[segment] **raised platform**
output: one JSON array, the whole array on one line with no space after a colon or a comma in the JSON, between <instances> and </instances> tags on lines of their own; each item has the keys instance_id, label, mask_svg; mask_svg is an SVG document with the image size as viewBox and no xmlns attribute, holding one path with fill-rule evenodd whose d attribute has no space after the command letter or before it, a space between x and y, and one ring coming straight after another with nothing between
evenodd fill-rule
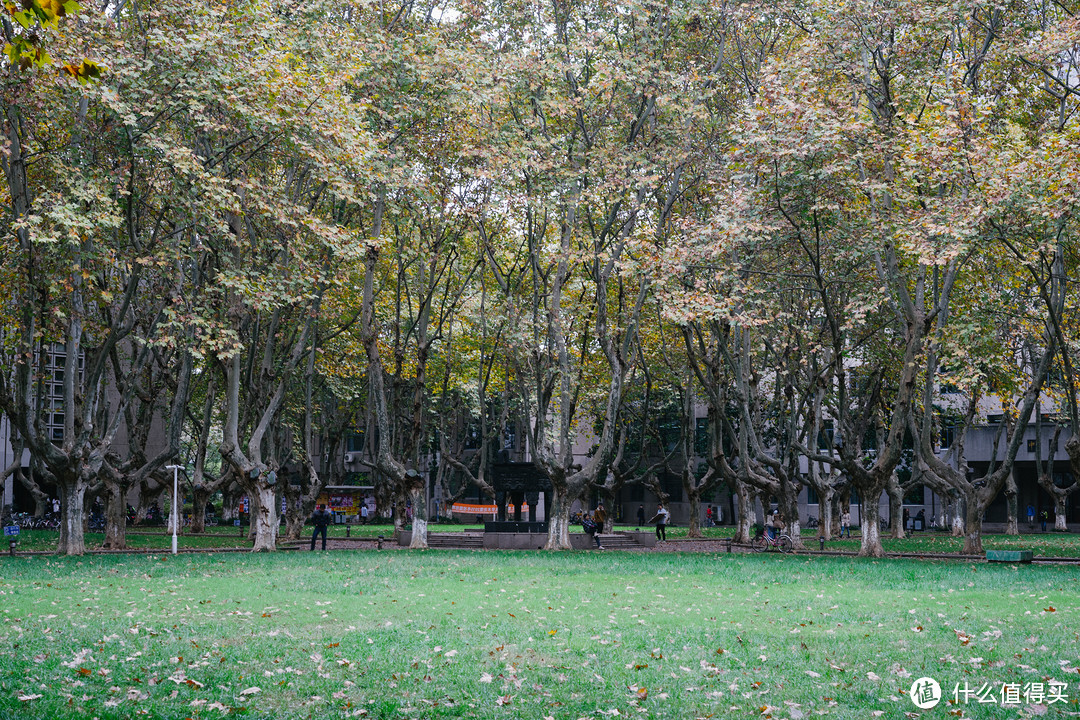
<instances>
[{"instance_id":1,"label":"raised platform","mask_svg":"<svg viewBox=\"0 0 1080 720\"><path fill-rule=\"evenodd\" d=\"M538 550L543 548L547 541L547 533L509 532L468 532L466 533L428 533L428 543L430 548ZM638 548L655 546L656 540L653 533L645 532L620 532L610 535L601 535L601 543L608 549L630 550ZM570 541L573 548L581 550L595 549L595 544L589 535L582 533L570 533ZM411 543L411 531L404 531L399 534L398 545L406 547Z\"/></svg>"},{"instance_id":2,"label":"raised platform","mask_svg":"<svg viewBox=\"0 0 1080 720\"><path fill-rule=\"evenodd\" d=\"M493 521L484 523L484 533L525 533L542 534L546 535L548 531L548 526L547 522L507 521Z\"/></svg>"}]
</instances>

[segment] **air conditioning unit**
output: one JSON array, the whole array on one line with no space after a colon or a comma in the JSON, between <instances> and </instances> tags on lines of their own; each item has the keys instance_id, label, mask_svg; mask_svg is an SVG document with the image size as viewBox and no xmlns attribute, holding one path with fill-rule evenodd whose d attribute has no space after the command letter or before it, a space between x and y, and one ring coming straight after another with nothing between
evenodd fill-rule
<instances>
[{"instance_id":1,"label":"air conditioning unit","mask_svg":"<svg viewBox=\"0 0 1080 720\"><path fill-rule=\"evenodd\" d=\"M347 452L344 457L345 463L350 464L360 461L360 453L356 452Z\"/></svg>"}]
</instances>

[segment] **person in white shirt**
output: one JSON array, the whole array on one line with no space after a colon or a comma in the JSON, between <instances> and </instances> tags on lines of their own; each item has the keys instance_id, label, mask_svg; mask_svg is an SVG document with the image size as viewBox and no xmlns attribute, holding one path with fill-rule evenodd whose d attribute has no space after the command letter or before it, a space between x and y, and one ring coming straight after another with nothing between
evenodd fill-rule
<instances>
[{"instance_id":1,"label":"person in white shirt","mask_svg":"<svg viewBox=\"0 0 1080 720\"><path fill-rule=\"evenodd\" d=\"M658 506L657 512L653 519L656 524L656 536L658 540L666 541L666 526L670 518L670 513L661 502Z\"/></svg>"}]
</instances>

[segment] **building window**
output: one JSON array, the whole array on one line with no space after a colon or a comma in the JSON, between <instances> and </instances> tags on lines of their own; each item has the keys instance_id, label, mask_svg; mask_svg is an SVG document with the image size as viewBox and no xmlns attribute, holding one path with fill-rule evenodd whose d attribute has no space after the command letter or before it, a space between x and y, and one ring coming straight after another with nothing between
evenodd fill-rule
<instances>
[{"instance_id":1,"label":"building window","mask_svg":"<svg viewBox=\"0 0 1080 720\"><path fill-rule=\"evenodd\" d=\"M709 432L708 417L696 418L694 452L699 455L707 455L709 448Z\"/></svg>"},{"instance_id":2,"label":"building window","mask_svg":"<svg viewBox=\"0 0 1080 720\"><path fill-rule=\"evenodd\" d=\"M807 498L806 500L807 504L819 504L819 500L817 490L811 486L807 486Z\"/></svg>"},{"instance_id":3,"label":"building window","mask_svg":"<svg viewBox=\"0 0 1080 720\"><path fill-rule=\"evenodd\" d=\"M940 449L947 449L951 447L955 439L956 428L955 425L951 423L942 423L941 430Z\"/></svg>"},{"instance_id":4,"label":"building window","mask_svg":"<svg viewBox=\"0 0 1080 720\"><path fill-rule=\"evenodd\" d=\"M908 489L903 498L903 504L908 505L921 505L925 504L925 486L920 485Z\"/></svg>"}]
</instances>

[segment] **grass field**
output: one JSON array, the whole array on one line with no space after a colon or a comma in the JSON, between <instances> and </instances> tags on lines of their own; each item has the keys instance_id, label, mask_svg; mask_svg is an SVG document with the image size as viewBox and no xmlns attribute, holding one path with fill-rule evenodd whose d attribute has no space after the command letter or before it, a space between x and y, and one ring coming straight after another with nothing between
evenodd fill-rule
<instances>
[{"instance_id":1,"label":"grass field","mask_svg":"<svg viewBox=\"0 0 1080 720\"><path fill-rule=\"evenodd\" d=\"M1029 534L1019 536L989 535L983 536L986 549L1031 549L1037 556L1060 557L1080 557L1080 534L1050 532ZM959 553L963 544L963 539L935 533L919 533L903 540L882 539L886 552L917 553ZM237 548L250 547L245 535L241 537L237 529L230 526L215 526L200 535L182 534L178 541L179 548ZM171 539L161 527L133 529L127 537L130 548L167 549L171 547ZM58 540L58 531L22 530L19 537L19 550L46 551L55 550ZM382 525L350 526L350 537L393 537L393 525ZM428 531L438 533L481 530L483 525L431 524ZM860 540L856 539L833 540L825 545L828 550L858 551ZM723 539L733 535L733 527L702 528L706 539ZM804 531L803 539L809 549L817 550L816 531ZM100 547L105 536L99 533L86 535L88 548ZM669 539L686 538L687 527L668 527ZM328 528L329 538L345 538L346 526L336 525ZM311 528L307 527L302 535L306 539L310 537ZM632 526L617 526L615 530L632 529Z\"/></svg>"},{"instance_id":2,"label":"grass field","mask_svg":"<svg viewBox=\"0 0 1080 720\"><path fill-rule=\"evenodd\" d=\"M223 718L568 718L856 718L920 716L906 694L915 677L933 676L951 700L954 685L1065 681L1067 702L1032 702L1011 708L976 703L944 704L924 715L942 718L1064 717L1078 712L1080 649L1080 572L1067 568L763 555L373 551L258 555L39 557L0 560L0 718Z\"/></svg>"}]
</instances>

